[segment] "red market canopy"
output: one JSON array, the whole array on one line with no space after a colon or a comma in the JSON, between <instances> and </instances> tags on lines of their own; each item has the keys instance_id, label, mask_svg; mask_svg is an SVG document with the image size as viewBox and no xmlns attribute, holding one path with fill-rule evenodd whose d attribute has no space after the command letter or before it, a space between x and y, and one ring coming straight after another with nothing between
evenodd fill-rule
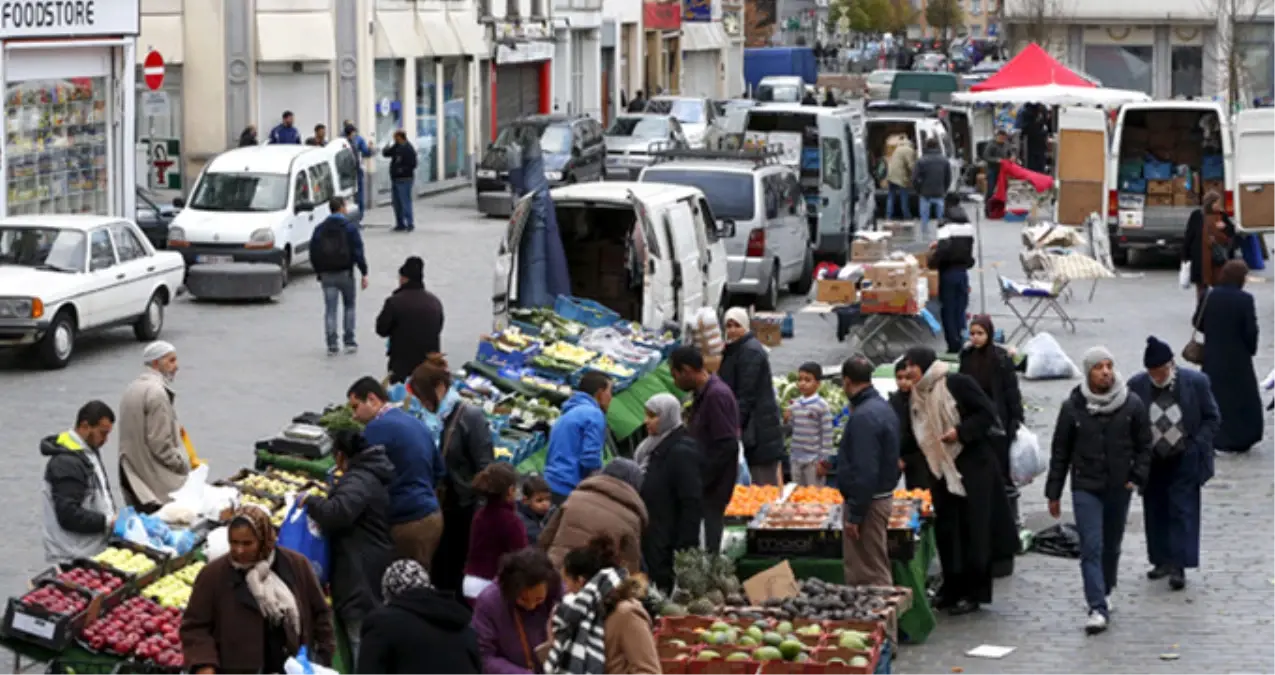
<instances>
[{"instance_id":1,"label":"red market canopy","mask_svg":"<svg viewBox=\"0 0 1275 675\"><path fill-rule=\"evenodd\" d=\"M1056 84L1068 86L1094 88L1095 84L1084 78L1062 64L1035 43L1031 43L997 72L986 80L970 87L970 91L977 92Z\"/></svg>"}]
</instances>

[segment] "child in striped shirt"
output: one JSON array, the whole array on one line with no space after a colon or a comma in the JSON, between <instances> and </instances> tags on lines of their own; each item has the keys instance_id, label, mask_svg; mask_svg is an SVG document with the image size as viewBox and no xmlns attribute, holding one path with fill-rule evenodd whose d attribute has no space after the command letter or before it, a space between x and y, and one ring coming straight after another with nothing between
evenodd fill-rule
<instances>
[{"instance_id":1,"label":"child in striped shirt","mask_svg":"<svg viewBox=\"0 0 1275 675\"><path fill-rule=\"evenodd\" d=\"M799 366L797 387L802 396L791 402L787 411L792 429L790 458L794 479L800 486L823 484L821 464L836 454L833 439L833 416L828 404L818 393L823 371L818 363L809 362Z\"/></svg>"}]
</instances>

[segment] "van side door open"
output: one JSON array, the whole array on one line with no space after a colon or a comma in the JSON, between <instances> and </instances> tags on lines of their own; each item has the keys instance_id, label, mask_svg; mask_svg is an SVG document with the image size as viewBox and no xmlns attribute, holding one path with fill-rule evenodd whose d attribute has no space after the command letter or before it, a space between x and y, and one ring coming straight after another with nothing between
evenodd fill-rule
<instances>
[{"instance_id":1,"label":"van side door open","mask_svg":"<svg viewBox=\"0 0 1275 675\"><path fill-rule=\"evenodd\" d=\"M704 258L701 263L704 279L704 306L717 307L723 304L727 273L727 264L725 248L717 236L718 225L706 199L701 196L692 207L692 214L695 219L696 229L699 234Z\"/></svg>"},{"instance_id":2,"label":"van side door open","mask_svg":"<svg viewBox=\"0 0 1275 675\"><path fill-rule=\"evenodd\" d=\"M1270 232L1275 229L1275 157L1272 153L1272 148L1275 144L1275 108L1261 108L1241 111L1236 117L1234 129L1235 136L1234 149L1236 226L1239 230L1247 232Z\"/></svg>"},{"instance_id":3,"label":"van side door open","mask_svg":"<svg viewBox=\"0 0 1275 675\"><path fill-rule=\"evenodd\" d=\"M696 225L689 199L670 204L664 216L664 225L673 250L668 257L672 261L673 291L677 301L674 307L676 321L685 322L700 307L704 305L704 283Z\"/></svg>"},{"instance_id":4,"label":"van side door open","mask_svg":"<svg viewBox=\"0 0 1275 675\"><path fill-rule=\"evenodd\" d=\"M644 261L642 308L642 324L647 327L660 327L669 322L675 322L676 309L672 301L672 294L676 291L671 261L675 259L670 248L670 243L663 235L664 227L657 231L647 204L630 191L627 196L636 216L636 224L642 228L642 238L645 250L639 254Z\"/></svg>"}]
</instances>

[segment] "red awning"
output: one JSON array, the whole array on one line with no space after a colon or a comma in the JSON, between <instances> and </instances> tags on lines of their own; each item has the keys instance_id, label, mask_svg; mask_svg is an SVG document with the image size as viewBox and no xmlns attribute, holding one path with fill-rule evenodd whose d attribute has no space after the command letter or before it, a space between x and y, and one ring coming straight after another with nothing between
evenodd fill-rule
<instances>
[{"instance_id":1,"label":"red awning","mask_svg":"<svg viewBox=\"0 0 1275 675\"><path fill-rule=\"evenodd\" d=\"M1052 84L1091 88L1096 86L1062 64L1035 43L1031 43L1007 63L995 74L984 81L969 87L972 92L992 91L1022 87L1047 85Z\"/></svg>"}]
</instances>

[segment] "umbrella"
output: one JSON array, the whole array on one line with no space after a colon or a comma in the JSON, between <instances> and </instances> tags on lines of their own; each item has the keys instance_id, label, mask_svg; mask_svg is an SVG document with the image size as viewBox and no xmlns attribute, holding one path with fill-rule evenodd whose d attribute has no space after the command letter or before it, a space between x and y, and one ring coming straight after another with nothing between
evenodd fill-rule
<instances>
[{"instance_id":1,"label":"umbrella","mask_svg":"<svg viewBox=\"0 0 1275 675\"><path fill-rule=\"evenodd\" d=\"M1082 87L1054 84L1037 86L1021 87L981 92L960 92L952 95L953 102L962 103L985 103L1008 104L1040 103L1048 105L1087 105L1104 106L1152 100L1147 94L1138 91L1093 87Z\"/></svg>"}]
</instances>

